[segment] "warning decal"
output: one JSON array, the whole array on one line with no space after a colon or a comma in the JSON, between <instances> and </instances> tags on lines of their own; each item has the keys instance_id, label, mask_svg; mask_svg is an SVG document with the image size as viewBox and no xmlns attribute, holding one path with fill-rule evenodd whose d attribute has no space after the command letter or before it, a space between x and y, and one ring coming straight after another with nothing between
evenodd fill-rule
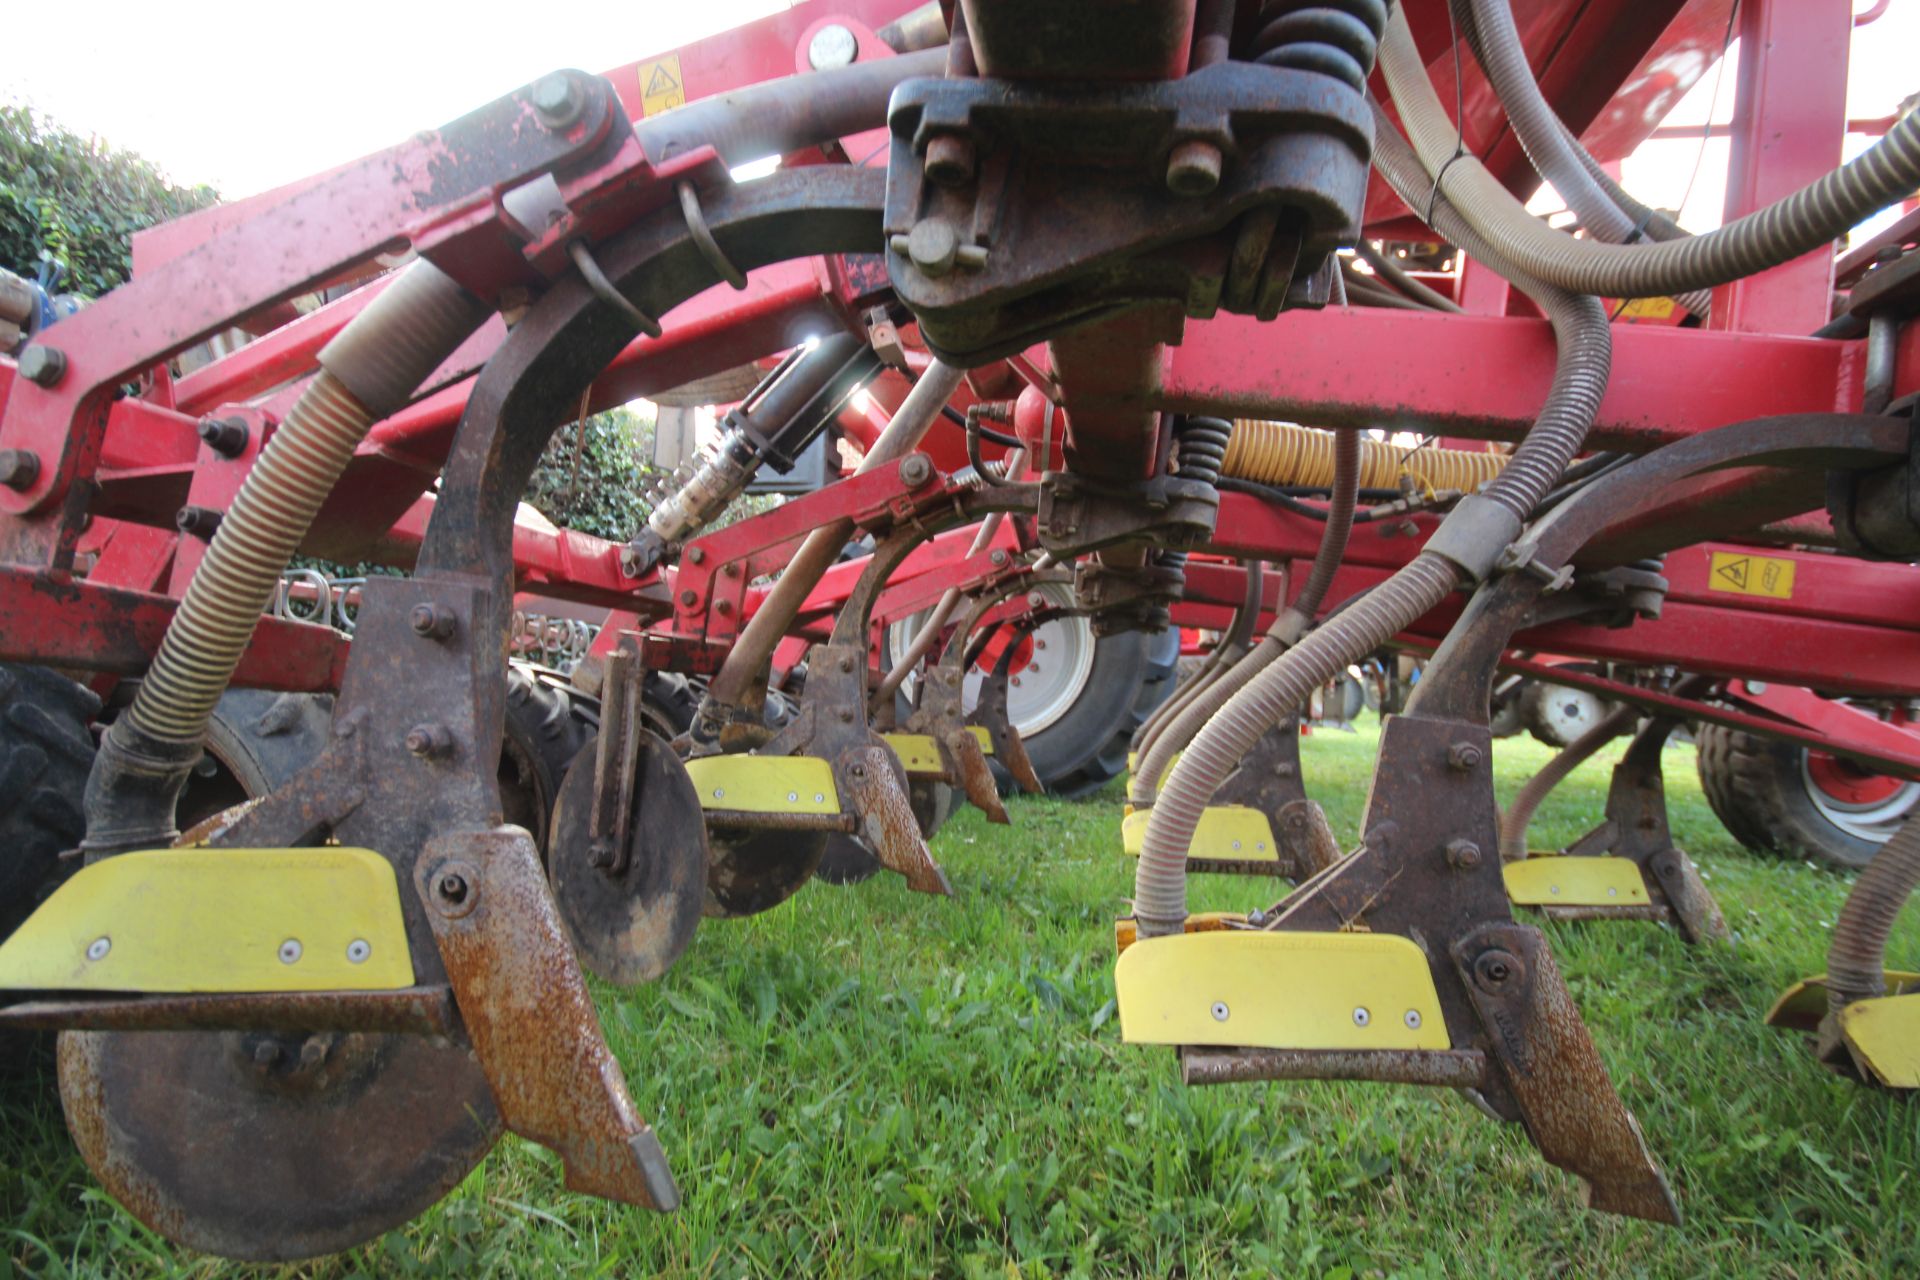
<instances>
[{"instance_id":1,"label":"warning decal","mask_svg":"<svg viewBox=\"0 0 1920 1280\"><path fill-rule=\"evenodd\" d=\"M643 116L650 116L684 104L686 99L678 55L669 55L662 58L638 63L638 72Z\"/></svg>"},{"instance_id":2,"label":"warning decal","mask_svg":"<svg viewBox=\"0 0 1920 1280\"><path fill-rule=\"evenodd\" d=\"M1789 559L1728 552L1714 552L1711 556L1708 584L1709 590L1734 594L1781 599L1792 598L1796 563Z\"/></svg>"}]
</instances>

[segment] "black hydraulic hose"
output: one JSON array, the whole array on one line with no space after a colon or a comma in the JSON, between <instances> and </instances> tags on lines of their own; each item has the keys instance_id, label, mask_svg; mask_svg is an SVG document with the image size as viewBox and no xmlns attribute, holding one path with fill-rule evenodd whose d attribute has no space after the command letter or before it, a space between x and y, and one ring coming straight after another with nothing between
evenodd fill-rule
<instances>
[{"instance_id":1,"label":"black hydraulic hose","mask_svg":"<svg viewBox=\"0 0 1920 1280\"><path fill-rule=\"evenodd\" d=\"M1323 522L1330 518L1330 508L1307 503L1285 489L1225 476L1217 484L1224 491L1243 492L1308 518ZM1382 512L1372 508L1359 508L1354 511L1351 518L1354 524L1368 523L1384 517Z\"/></svg>"},{"instance_id":2,"label":"black hydraulic hose","mask_svg":"<svg viewBox=\"0 0 1920 1280\"><path fill-rule=\"evenodd\" d=\"M1363 239L1356 243L1355 251L1377 274L1410 300L1423 303L1431 309L1463 314L1465 310L1451 299L1415 278L1389 256L1376 249L1370 242Z\"/></svg>"},{"instance_id":3,"label":"black hydraulic hose","mask_svg":"<svg viewBox=\"0 0 1920 1280\"><path fill-rule=\"evenodd\" d=\"M1595 417L1610 371L1611 354L1608 318L1596 299L1550 287L1515 269L1449 206L1436 201L1433 225L1463 250L1507 275L1537 302L1553 326L1558 351L1554 379L1541 413L1505 469L1474 499L1462 502L1414 560L1338 616L1329 619L1244 685L1189 742L1152 809L1136 871L1133 913L1142 937L1179 933L1186 922L1186 856L1200 817L1216 789L1263 733L1299 708L1314 691L1438 604L1463 577L1463 565L1436 550L1511 539L1580 449ZM1422 208L1431 178L1395 127L1378 115L1375 164L1410 207Z\"/></svg>"},{"instance_id":4,"label":"black hydraulic hose","mask_svg":"<svg viewBox=\"0 0 1920 1280\"><path fill-rule=\"evenodd\" d=\"M997 430L975 416L971 421L950 405L942 405L941 417L965 431L970 429L985 441L1007 448L1020 448L1024 445L1016 436Z\"/></svg>"}]
</instances>

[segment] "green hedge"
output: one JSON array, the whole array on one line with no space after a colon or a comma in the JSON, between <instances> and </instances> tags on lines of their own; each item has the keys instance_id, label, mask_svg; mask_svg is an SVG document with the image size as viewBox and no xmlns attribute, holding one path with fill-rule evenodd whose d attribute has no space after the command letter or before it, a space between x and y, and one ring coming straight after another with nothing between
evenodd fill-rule
<instances>
[{"instance_id":1,"label":"green hedge","mask_svg":"<svg viewBox=\"0 0 1920 1280\"><path fill-rule=\"evenodd\" d=\"M141 156L71 132L21 104L0 104L0 265L31 279L47 258L66 267L60 290L98 297L126 280L131 270L131 237L136 231L219 202L216 190L206 186L187 188L174 185Z\"/></svg>"}]
</instances>

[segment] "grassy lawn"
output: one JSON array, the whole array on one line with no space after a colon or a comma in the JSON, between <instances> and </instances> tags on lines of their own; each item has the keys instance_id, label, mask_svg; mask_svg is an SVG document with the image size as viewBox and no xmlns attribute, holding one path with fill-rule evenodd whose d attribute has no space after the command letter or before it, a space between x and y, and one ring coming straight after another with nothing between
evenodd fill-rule
<instances>
[{"instance_id":1,"label":"grassy lawn","mask_svg":"<svg viewBox=\"0 0 1920 1280\"><path fill-rule=\"evenodd\" d=\"M1766 1006L1790 980L1823 969L1826 940L1849 881L1826 871L1749 856L1725 835L1698 793L1690 746L1668 752L1674 831L1704 869L1735 932L1734 945L1700 952L1648 923L1547 925L1557 955L1616 1082L1674 1183L1689 1220L1677 1231L1587 1213L1573 1179L1545 1165L1517 1130L1490 1122L1450 1092L1310 1083L1183 1089L1170 1053L1122 1046L1112 1014L1111 923L1131 888L1118 848L1119 785L1088 803L1013 799L1010 830L962 809L933 844L958 890L952 902L912 896L891 876L848 889L816 883L782 908L745 922L709 922L673 973L644 991L599 993L609 1036L671 1157L687 1202L676 1216L653 1216L562 1192L555 1158L512 1137L439 1209L361 1252L298 1269L311 1275L1023 1276L1067 1275L1540 1276L1911 1276L1920 1274L1920 1200L1910 1179L1920 1153L1920 1110L1828 1076L1799 1042L1760 1025ZM31 1274L227 1274L233 1269L177 1252L131 1223L90 1184L44 1083L8 1084L0 1165L0 1264ZM1376 737L1371 718L1356 735L1321 731L1303 744L1308 780L1347 846L1353 845ZM1598 818L1614 752L1578 773L1541 812L1535 847L1564 844ZM1195 879L1195 908L1265 906L1280 895L1273 884L1206 875ZM1502 800L1548 756L1528 739L1498 744ZM1920 952L1908 921L1893 959Z\"/></svg>"}]
</instances>

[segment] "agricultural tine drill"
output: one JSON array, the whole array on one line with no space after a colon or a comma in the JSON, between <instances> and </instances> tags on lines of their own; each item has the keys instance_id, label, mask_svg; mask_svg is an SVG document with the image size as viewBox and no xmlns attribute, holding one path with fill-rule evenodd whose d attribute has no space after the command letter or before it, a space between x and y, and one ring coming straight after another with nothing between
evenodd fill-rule
<instances>
[{"instance_id":1,"label":"agricultural tine drill","mask_svg":"<svg viewBox=\"0 0 1920 1280\"><path fill-rule=\"evenodd\" d=\"M145 233L130 284L43 328L0 375L0 687L21 795L0 794L22 852L0 868L0 1027L57 1029L60 1096L86 1164L120 1205L170 1240L235 1259L302 1259L363 1243L434 1205L510 1130L559 1153L568 1188L663 1211L686 1195L603 1036L584 973L624 986L660 979L708 920L766 912L820 877L893 873L930 896L961 892L927 844L956 793L1004 823L1003 781L1031 791L1133 746L1122 846L1138 860L1114 978L1123 1039L1176 1047L1188 1084L1320 1077L1448 1086L1514 1123L1606 1211L1677 1223L1676 1198L1587 1033L1543 931L1513 913L1668 920L1702 944L1726 925L1666 822L1659 749L1682 722L1812 749L1870 779L1920 779L1920 744L1886 708L1920 695L1909 646L1920 617L1920 505L1913 476L1915 216L1833 262L1832 242L1920 186L1920 121L1908 115L1856 161L1755 177L1765 129L1841 127L1793 115L1788 77L1742 77L1753 129L1729 224L1692 237L1608 176L1664 109L1635 65L1705 67L1708 0L1594 6L1501 0L809 1L739 30L596 77L568 69L313 182ZM515 518L549 440L592 410L724 383L715 442L654 488L647 524L624 546ZM1912 978L1883 970L1888 924L1920 876L1920 837L1905 829L1860 881L1836 936L1833 974L1789 992L1773 1020L1814 1032L1826 1063L1876 1084L1920 1086ZM1014 708L1052 628L1129 641L1176 624L1220 633L1209 658L1156 712L1076 677L1118 709L1070 761ZM1378 653L1429 655L1413 695L1387 719L1357 848L1347 851L1302 781L1298 727L1317 699ZM1512 672L1583 686L1620 705L1502 815L1494 802L1490 716ZM568 687L598 719L551 762L522 705L550 691L508 660L525 593L613 611ZM1528 856L1527 819L1550 785L1607 740L1634 733L1600 826L1561 857ZM283 746L235 804L195 808L193 786L247 690L271 690ZM296 553L406 567L358 585L352 634L271 614ZM1286 895L1246 915L1188 911L1190 870L1283 876ZM1750 56L1849 18L1845 4L1747 0ZM742 493L838 443L859 458L810 491L728 522ZM1578 237L1532 217L1521 201L1544 178L1578 215ZM1440 242L1458 274L1433 273L1375 242ZM1453 119L1433 83L1439 66L1474 81ZM250 339L208 362L202 344L237 329ZM770 155L786 162L750 182L730 171ZM792 55L800 75L740 83Z\"/></svg>"}]
</instances>

